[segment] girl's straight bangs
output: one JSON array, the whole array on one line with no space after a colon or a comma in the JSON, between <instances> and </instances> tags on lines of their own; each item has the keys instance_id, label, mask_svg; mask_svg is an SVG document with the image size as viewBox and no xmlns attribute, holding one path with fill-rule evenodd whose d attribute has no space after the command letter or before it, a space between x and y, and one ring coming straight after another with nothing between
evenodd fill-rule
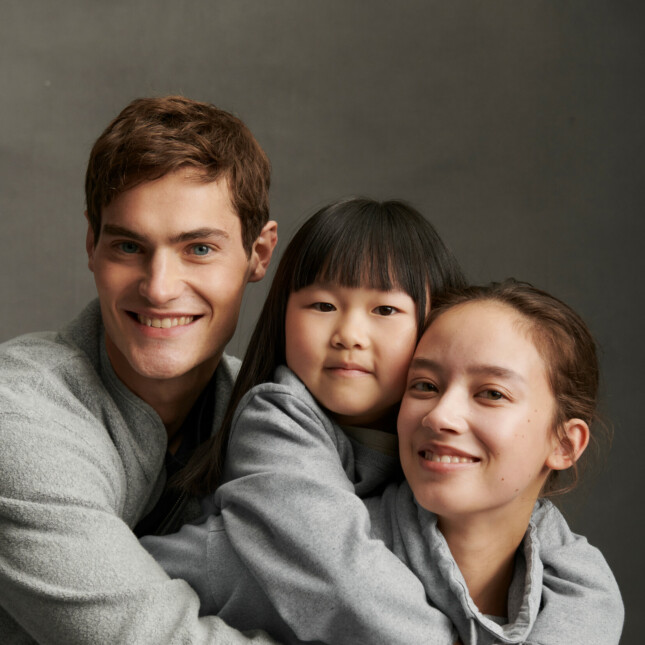
<instances>
[{"instance_id":1,"label":"girl's straight bangs","mask_svg":"<svg viewBox=\"0 0 645 645\"><path fill-rule=\"evenodd\" d=\"M327 217L325 223L306 235L300 248L298 261L292 274L290 291L297 291L316 282L332 283L351 288L371 288L385 291L400 289L406 292L416 301L428 291L429 277L424 268L428 260L421 251L418 228L403 218L382 208L374 208L368 203L361 208L335 212L336 217Z\"/></svg>"}]
</instances>

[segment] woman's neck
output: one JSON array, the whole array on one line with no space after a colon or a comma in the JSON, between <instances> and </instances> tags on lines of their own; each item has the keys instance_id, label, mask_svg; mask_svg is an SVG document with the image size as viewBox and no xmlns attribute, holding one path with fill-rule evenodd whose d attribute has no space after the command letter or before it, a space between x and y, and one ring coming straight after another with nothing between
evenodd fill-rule
<instances>
[{"instance_id":1,"label":"woman's neck","mask_svg":"<svg viewBox=\"0 0 645 645\"><path fill-rule=\"evenodd\" d=\"M439 517L438 525L465 580L471 597L478 608L484 614L498 616L508 616L507 604L508 592L513 575L515 554L525 534L529 518L524 521L515 521L510 524L488 515L484 517L454 518L448 519Z\"/></svg>"}]
</instances>

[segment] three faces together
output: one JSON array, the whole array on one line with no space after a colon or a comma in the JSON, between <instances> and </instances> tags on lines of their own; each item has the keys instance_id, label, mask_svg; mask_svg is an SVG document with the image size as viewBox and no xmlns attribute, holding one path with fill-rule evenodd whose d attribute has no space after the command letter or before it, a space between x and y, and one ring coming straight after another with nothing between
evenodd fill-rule
<instances>
[{"instance_id":1,"label":"three faces together","mask_svg":"<svg viewBox=\"0 0 645 645\"><path fill-rule=\"evenodd\" d=\"M273 379L276 368L286 364L333 425L398 435L398 449L405 480L419 509L432 513L487 630L510 621L509 593L516 571L518 553L540 496L558 487L556 473L574 469L589 441L599 377L593 341L582 320L562 302L526 284L512 281L480 288L466 287L458 266L429 223L406 203L350 199L323 208L300 228L284 252L241 368L219 433L199 448L175 482L186 492L209 496L218 491L219 512L238 478L225 474L228 445L241 433L240 412L252 391ZM206 125L195 126L195 140L169 153L168 130L178 139L189 121L237 120L212 106L177 97L135 100L108 128L93 148L86 181L88 213L87 254L98 292L107 355L116 376L134 394L154 409L165 425L171 455L181 445L185 419L214 375L236 326L245 286L264 277L277 241L277 224L268 218L269 165L265 155L247 130L242 144L230 145L216 160L204 144ZM137 136L145 153L133 164L127 147ZM608 584L615 624L621 625L613 579ZM479 642L461 630L449 633L449 641ZM531 628L539 623L537 607L532 609Z\"/></svg>"},{"instance_id":2,"label":"three faces together","mask_svg":"<svg viewBox=\"0 0 645 645\"><path fill-rule=\"evenodd\" d=\"M508 489L507 497L516 499L507 518L527 518L550 470L572 467L589 442L589 424L580 418L574 425L574 454L557 458L563 447L552 432L555 402L544 361L529 334L521 328L521 314L494 302L464 306L433 326L423 335L408 379L408 373L419 337L417 302L401 288L386 290L317 281L288 295L285 319L285 363L341 425L390 428L397 422L392 416L403 398L398 427L403 468L418 500L432 498L442 486L448 487L446 499L466 505L481 497L481 509L500 505L495 488ZM182 393L184 404L161 416L170 434L204 386L211 377L236 326L245 284L263 278L277 239L277 223L265 223L249 254L242 245L242 225L231 200L226 176L205 183L198 173L186 168L126 190L101 211L101 231L97 239L89 226L87 244L90 271L94 274L106 331L106 348L116 374L135 393L155 407L168 390ZM525 429L523 443L510 440ZM456 494L462 480L465 491ZM428 510L439 511L426 501Z\"/></svg>"}]
</instances>

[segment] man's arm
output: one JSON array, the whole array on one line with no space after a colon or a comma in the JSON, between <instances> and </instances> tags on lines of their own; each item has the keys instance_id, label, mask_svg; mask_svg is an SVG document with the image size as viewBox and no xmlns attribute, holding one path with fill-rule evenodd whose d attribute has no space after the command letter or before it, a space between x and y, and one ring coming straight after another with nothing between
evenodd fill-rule
<instances>
[{"instance_id":1,"label":"man's arm","mask_svg":"<svg viewBox=\"0 0 645 645\"><path fill-rule=\"evenodd\" d=\"M198 618L199 600L188 584L181 580L171 580L140 544L119 514L128 494L120 463L106 431L98 432L88 422L73 428L62 427L46 415L16 414L5 410L0 418L0 604L6 615L0 618L0 640L11 643L24 630L38 643L69 643L93 645L100 643L154 644L179 643L273 643L263 634L252 640L213 617Z\"/></svg>"},{"instance_id":2,"label":"man's arm","mask_svg":"<svg viewBox=\"0 0 645 645\"><path fill-rule=\"evenodd\" d=\"M449 620L428 603L421 583L381 542L370 538L370 524L367 510L344 471L335 443L320 411L307 404L297 392L276 394L275 389L267 394L265 389L242 402L233 425L227 456L226 482L216 491L215 500L221 507L224 526L233 547L271 601L279 614L301 641L313 640L337 645L362 643L396 645L424 643L453 645L456 637Z\"/></svg>"}]
</instances>

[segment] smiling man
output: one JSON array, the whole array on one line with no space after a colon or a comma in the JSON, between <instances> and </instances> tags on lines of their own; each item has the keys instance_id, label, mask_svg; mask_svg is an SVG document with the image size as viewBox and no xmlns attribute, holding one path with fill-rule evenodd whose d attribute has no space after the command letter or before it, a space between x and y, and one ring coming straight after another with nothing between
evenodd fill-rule
<instances>
[{"instance_id":1,"label":"smiling man","mask_svg":"<svg viewBox=\"0 0 645 645\"><path fill-rule=\"evenodd\" d=\"M99 296L61 332L25 335L0 346L0 606L0 640L4 643L273 643L263 634L243 635L212 616L199 618L199 599L183 580L170 580L139 544L136 535L171 532L192 515L194 502L167 486L168 478L184 465L196 447L218 430L239 363L223 352L234 332L246 284L263 278L277 240L277 224L269 220L268 197L270 170L267 158L242 121L211 105L177 97L134 100L107 128L92 148L86 177L88 258Z\"/></svg>"}]
</instances>

